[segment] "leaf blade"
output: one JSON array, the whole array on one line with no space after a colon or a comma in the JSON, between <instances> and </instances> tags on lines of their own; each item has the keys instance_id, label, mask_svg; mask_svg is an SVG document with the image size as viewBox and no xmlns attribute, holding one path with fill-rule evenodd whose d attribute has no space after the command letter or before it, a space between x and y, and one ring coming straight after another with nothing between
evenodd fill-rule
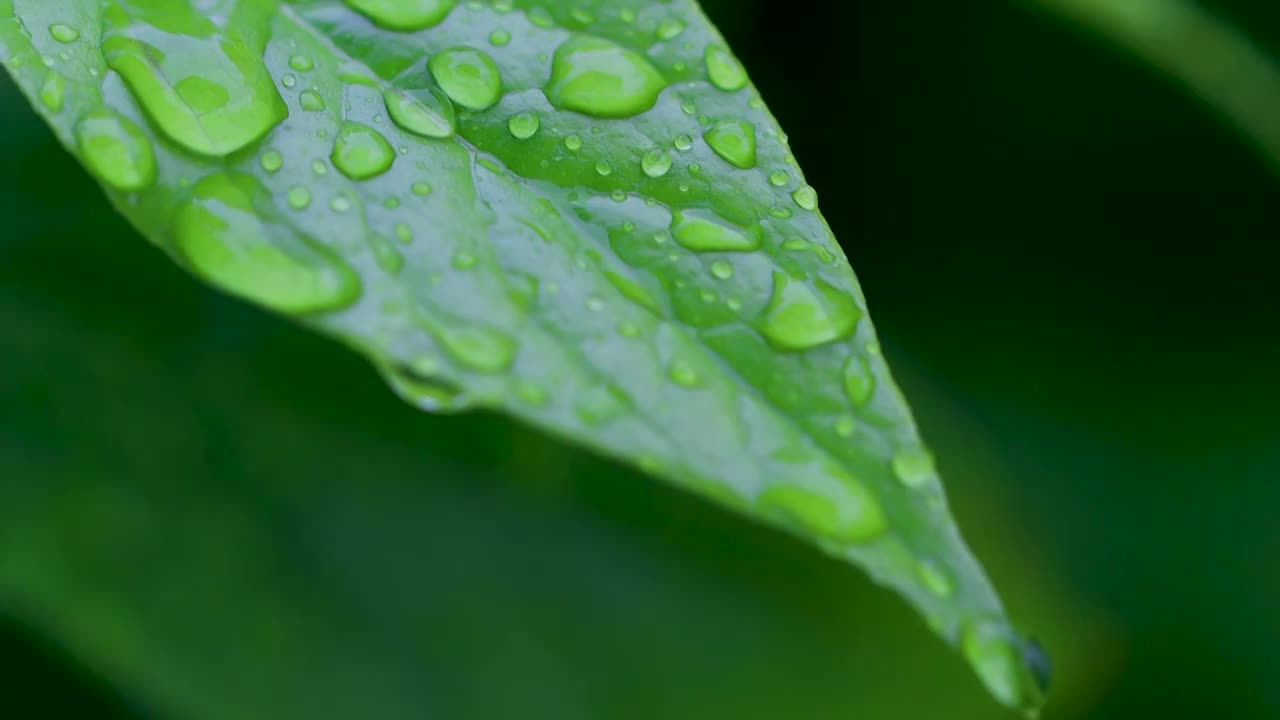
<instances>
[{"instance_id":1,"label":"leaf blade","mask_svg":"<svg viewBox=\"0 0 1280 720\"><path fill-rule=\"evenodd\" d=\"M1042 701L1024 651L988 581L951 522L938 476L881 353L858 283L773 119L696 5L610 1L540 12L524 3L455 6L422 31L398 32L336 0L279 4L269 0L222 0L206 18L181 3L75 0L83 57L44 67L61 40L17 28L51 26L67 9L14 0L0 38L9 70L37 101L50 73L66 78L64 103L41 110L64 143L88 163L105 146L113 158L145 156L108 144L77 142L73 119L107 107L122 127L142 128L151 137L156 178L108 189L114 203L144 234L184 266L228 292L288 314L366 354L395 379L396 390L424 407L494 408L803 537L864 569L911 601L949 642L958 644L1003 703L1030 710ZM446 108L428 134L387 120L407 114L387 99L407 97ZM195 67L224 68L237 85L221 95ZM99 50L103 46L137 60L129 66ZM262 109L234 113L237 98ZM262 56L246 69L245 48Z\"/></svg>"}]
</instances>

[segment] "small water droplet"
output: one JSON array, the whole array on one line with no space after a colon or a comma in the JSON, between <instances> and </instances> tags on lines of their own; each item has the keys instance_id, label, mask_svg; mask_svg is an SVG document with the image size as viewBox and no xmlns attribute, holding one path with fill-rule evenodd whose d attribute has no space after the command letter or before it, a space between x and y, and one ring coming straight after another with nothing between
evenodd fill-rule
<instances>
[{"instance_id":1,"label":"small water droplet","mask_svg":"<svg viewBox=\"0 0 1280 720\"><path fill-rule=\"evenodd\" d=\"M806 210L813 211L817 209L818 205L818 200L816 191L811 186L805 186L796 190L792 195L794 200L797 205Z\"/></svg>"},{"instance_id":2,"label":"small water droplet","mask_svg":"<svg viewBox=\"0 0 1280 720\"><path fill-rule=\"evenodd\" d=\"M282 83L285 88L293 88L296 84L296 77L291 74L286 74L282 79Z\"/></svg>"},{"instance_id":3,"label":"small water droplet","mask_svg":"<svg viewBox=\"0 0 1280 720\"><path fill-rule=\"evenodd\" d=\"M281 169L284 160L282 154L275 150L268 150L261 155L259 159L261 167L268 173L273 174Z\"/></svg>"},{"instance_id":4,"label":"small water droplet","mask_svg":"<svg viewBox=\"0 0 1280 720\"><path fill-rule=\"evenodd\" d=\"M504 46L510 43L511 39L511 34L504 30L493 30L488 37L489 41L493 46L498 47Z\"/></svg>"},{"instance_id":5,"label":"small water droplet","mask_svg":"<svg viewBox=\"0 0 1280 720\"><path fill-rule=\"evenodd\" d=\"M301 210L307 208L311 202L311 193L307 188L300 186L294 186L287 192L287 201L290 207L296 210Z\"/></svg>"},{"instance_id":6,"label":"small water droplet","mask_svg":"<svg viewBox=\"0 0 1280 720\"><path fill-rule=\"evenodd\" d=\"M492 374L505 372L513 363L519 348L516 340L499 330L478 325L470 325L438 329L434 334L446 352L461 364L477 372Z\"/></svg>"},{"instance_id":7,"label":"small water droplet","mask_svg":"<svg viewBox=\"0 0 1280 720\"><path fill-rule=\"evenodd\" d=\"M65 94L65 81L62 75L51 71L46 74L39 93L41 102L49 112L57 113L61 111L63 107Z\"/></svg>"},{"instance_id":8,"label":"small water droplet","mask_svg":"<svg viewBox=\"0 0 1280 720\"><path fill-rule=\"evenodd\" d=\"M918 562L918 573L922 583L929 592L938 597L943 598L950 597L954 592L954 583L946 569L934 561L926 559Z\"/></svg>"},{"instance_id":9,"label":"small water droplet","mask_svg":"<svg viewBox=\"0 0 1280 720\"><path fill-rule=\"evenodd\" d=\"M643 156L641 164L643 172L650 178L659 178L667 174L672 166L672 160L665 150L658 148L651 150Z\"/></svg>"},{"instance_id":10,"label":"small water droplet","mask_svg":"<svg viewBox=\"0 0 1280 720\"><path fill-rule=\"evenodd\" d=\"M529 139L539 131L540 121L536 115L528 112L522 112L511 117L508 122L508 129L515 138L522 140Z\"/></svg>"},{"instance_id":11,"label":"small water droplet","mask_svg":"<svg viewBox=\"0 0 1280 720\"><path fill-rule=\"evenodd\" d=\"M692 138L687 135L678 135L674 141L674 146L681 151L687 151L691 149L693 144Z\"/></svg>"},{"instance_id":12,"label":"small water droplet","mask_svg":"<svg viewBox=\"0 0 1280 720\"><path fill-rule=\"evenodd\" d=\"M936 471L932 455L922 447L911 447L899 451L893 456L892 467L895 477L905 486L915 489L923 488L936 479Z\"/></svg>"},{"instance_id":13,"label":"small water droplet","mask_svg":"<svg viewBox=\"0 0 1280 720\"><path fill-rule=\"evenodd\" d=\"M714 277L723 280L727 280L733 277L734 273L734 266L728 260L716 260L711 265L711 272Z\"/></svg>"},{"instance_id":14,"label":"small water droplet","mask_svg":"<svg viewBox=\"0 0 1280 720\"><path fill-rule=\"evenodd\" d=\"M312 70L314 66L313 62L309 56L298 54L290 56L289 65L294 71L305 72Z\"/></svg>"},{"instance_id":15,"label":"small water droplet","mask_svg":"<svg viewBox=\"0 0 1280 720\"><path fill-rule=\"evenodd\" d=\"M579 136L575 135L571 135L565 138L564 143L565 147L571 152L576 152L582 148L583 142Z\"/></svg>"},{"instance_id":16,"label":"small water droplet","mask_svg":"<svg viewBox=\"0 0 1280 720\"><path fill-rule=\"evenodd\" d=\"M607 176L612 174L612 167L607 163L603 161L596 162L595 168L597 173L602 176Z\"/></svg>"},{"instance_id":17,"label":"small water droplet","mask_svg":"<svg viewBox=\"0 0 1280 720\"><path fill-rule=\"evenodd\" d=\"M673 39L678 36L684 31L686 27L685 23L678 18L674 17L666 17L658 25L656 31L656 37L662 41L667 41Z\"/></svg>"},{"instance_id":18,"label":"small water droplet","mask_svg":"<svg viewBox=\"0 0 1280 720\"><path fill-rule=\"evenodd\" d=\"M790 182L790 176L786 171L780 170L770 173L769 178L770 183L776 187L782 187L786 185Z\"/></svg>"},{"instance_id":19,"label":"small water droplet","mask_svg":"<svg viewBox=\"0 0 1280 720\"><path fill-rule=\"evenodd\" d=\"M684 387L691 388L699 386L701 381L700 376L690 363L684 360L676 359L669 364L668 370L668 374L671 380L678 385Z\"/></svg>"},{"instance_id":20,"label":"small water droplet","mask_svg":"<svg viewBox=\"0 0 1280 720\"><path fill-rule=\"evenodd\" d=\"M60 23L56 23L49 26L48 30L51 36L57 41L64 44L69 44L74 42L79 39L80 33L77 29L69 25Z\"/></svg>"},{"instance_id":21,"label":"small water droplet","mask_svg":"<svg viewBox=\"0 0 1280 720\"><path fill-rule=\"evenodd\" d=\"M432 186L424 182L414 182L411 187L411 192L418 196L429 196L432 192Z\"/></svg>"},{"instance_id":22,"label":"small water droplet","mask_svg":"<svg viewBox=\"0 0 1280 720\"><path fill-rule=\"evenodd\" d=\"M395 158L394 150L386 139L376 130L366 125L352 121L344 121L340 127L330 158L335 167L348 177L355 180L365 180L382 174L391 168Z\"/></svg>"},{"instance_id":23,"label":"small water droplet","mask_svg":"<svg viewBox=\"0 0 1280 720\"><path fill-rule=\"evenodd\" d=\"M299 97L299 102L300 106L304 111L313 112L323 111L327 106L320 94L314 90L309 89L303 91Z\"/></svg>"}]
</instances>

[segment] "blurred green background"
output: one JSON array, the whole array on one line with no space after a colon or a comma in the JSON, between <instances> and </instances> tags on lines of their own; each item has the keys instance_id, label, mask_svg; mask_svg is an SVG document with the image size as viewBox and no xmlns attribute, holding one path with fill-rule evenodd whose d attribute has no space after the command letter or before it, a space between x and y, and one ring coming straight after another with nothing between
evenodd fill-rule
<instances>
[{"instance_id":1,"label":"blurred green background","mask_svg":"<svg viewBox=\"0 0 1280 720\"><path fill-rule=\"evenodd\" d=\"M337 346L196 285L131 231L5 80L0 81L0 409L0 717L540 719L1006 718L966 670L895 597L806 546L492 416L430 417L399 404L364 362ZM1116 46L1019 0L779 3L763 0L705 0L781 121L870 297L890 357L940 460L960 522L1022 623L1040 637L1057 662L1048 720L1172 717L1280 717L1280 348L1272 248L1280 238L1280 177L1205 103ZM1280 7L1268 0L1202 3L1280 51Z\"/></svg>"}]
</instances>

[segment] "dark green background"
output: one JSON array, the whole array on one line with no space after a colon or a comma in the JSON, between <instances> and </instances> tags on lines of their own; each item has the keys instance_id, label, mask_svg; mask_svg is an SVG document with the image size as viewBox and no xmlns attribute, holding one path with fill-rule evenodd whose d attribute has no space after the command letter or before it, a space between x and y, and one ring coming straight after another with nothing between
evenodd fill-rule
<instances>
[{"instance_id":1,"label":"dark green background","mask_svg":"<svg viewBox=\"0 0 1280 720\"><path fill-rule=\"evenodd\" d=\"M128 229L5 80L0 91L0 603L0 717L183 717L718 718L1003 718L969 673L894 597L800 544L490 416L431 418L399 404L363 362L336 346L196 285ZM778 115L867 291L891 360L939 457L961 522L1019 618L1042 638L1058 663L1049 720L1161 717L1280 717L1280 353L1272 246L1279 240L1280 181L1215 114L1162 75L1101 40L1013 0L793 3L726 0L706 3ZM1280 50L1280 11L1273 2L1236 0L1211 5Z\"/></svg>"}]
</instances>

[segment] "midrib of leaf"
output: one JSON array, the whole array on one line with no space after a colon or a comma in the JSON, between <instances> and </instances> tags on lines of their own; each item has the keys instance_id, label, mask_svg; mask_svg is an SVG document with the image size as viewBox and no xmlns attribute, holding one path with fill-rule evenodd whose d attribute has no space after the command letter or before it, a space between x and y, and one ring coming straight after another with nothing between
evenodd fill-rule
<instances>
[{"instance_id":1,"label":"midrib of leaf","mask_svg":"<svg viewBox=\"0 0 1280 720\"><path fill-rule=\"evenodd\" d=\"M191 157L164 141L156 142L163 178L154 190L135 195L112 191L112 201L157 244L172 251L168 221L189 194L174 177L199 178L215 167L254 174L275 196L277 215L296 235L315 238L357 270L366 285L360 303L339 313L305 318L306 324L343 341L383 366L409 366L465 391L481 406L496 407L570 440L595 448L755 517L808 538L831 553L861 565L913 602L947 640L955 644L975 622L1001 644L997 651L970 657L1001 700L1031 710L1039 701L1012 630L989 583L953 528L936 478L921 491L902 487L889 467L895 449L920 446L914 424L878 353L872 324L864 316L852 337L800 354L767 351L744 319L762 308L771 288L734 282L745 308L738 331L757 343L751 352L731 351L704 336L727 332L721 324L708 331L682 322L671 311L678 298L660 296L661 318L632 302L606 279L598 265L643 284L645 273L615 255L600 228L574 216L571 193L607 192L612 181L591 172L577 175L573 188L507 169L523 150L517 144L487 148L462 134L448 141L424 141L384 125L379 129L410 149L396 163L422 162L427 176L456 163L450 183L429 178L450 201L445 209L402 215L417 221L415 245L401 251L424 264L438 260L447 245L476 256L466 280L446 269L441 282L459 282L439 298L425 297L421 272L414 283L378 272L366 246L375 230L376 192L383 180L340 185L366 229L358 239L332 222L320 226L279 206L287 184L258 170L258 154L278 139L296 149L310 129L291 104L291 117L258 144L216 161ZM782 486L819 494L847 480L869 486L888 518L888 532L869 543L843 543L757 504L762 489ZM472 373L454 363L421 325L427 323L495 323L519 338L521 361L536 365L502 373ZM379 91L390 87L389 79L342 48L302 10L274 4L267 61L282 95L296 103L296 93L279 86L291 44L306 39L327 56L316 58L315 76L335 83L324 62L332 55L347 71L362 69ZM810 252L790 257L774 246L752 254L752 261L768 258L766 278L779 269L794 277L820 277L851 297L866 312L857 283L820 214L799 211L785 226L829 249L835 264L820 264ZM850 411L861 420L854 438L842 438L829 427L834 412L796 412L757 381L763 371L799 399L839 406L841 366L851 356L863 357L872 368L878 390L869 406ZM726 169L712 153L700 153L711 186L691 188L690 196L737 223L760 218L770 237L779 233L750 183L760 177ZM697 393L672 388L661 348L618 340L618 323L632 322L656 345L676 343L701 376ZM750 88L722 97L701 80L681 88L698 97L701 110L750 118L761 131L777 127L764 107L746 109ZM574 403L560 400L597 391L610 380L623 389L631 405L609 423L593 425L576 419ZM680 115L655 113L656 123L612 124L599 142L614 155L637 152L625 143L608 144L610 132L634 139ZM694 5L679 1L659 6L681 14L700 43L724 43ZM541 277L537 302L524 309L511 297L514 271L537 271ZM148 120L118 83L104 100L148 129ZM954 586L948 594L931 591L920 575L923 561L939 564ZM518 234L493 230L510 221L546 232L554 241L531 236L504 257L500 245L522 242ZM488 138L506 120L502 99L489 126L481 113L462 132ZM564 29L525 27L525 42L551 48L563 39ZM420 53L458 43L446 26L420 34ZM326 155L327 141L307 136L308 148L285 159L293 167ZM104 102L95 81L70 86L80 109ZM75 153L70 114L45 108L63 143ZM760 136L761 175L786 151L772 136ZM38 108L41 76L8 63ZM78 4L97 43L100 8L96 0L78 0ZM323 111L333 124L348 116L346 87ZM47 9L18 0L20 16L48 17ZM564 279L558 299L543 299L549 276ZM0 37L11 56L24 38L5 29ZM681 250L679 259L707 270L707 259ZM341 16L336 2L317 2L315 12ZM789 190L804 184L798 167L780 163L792 175ZM578 117L546 114L545 120L592 125ZM582 312L588 297L601 301L606 311ZM479 297L480 316L461 305ZM601 2L599 10L641 3ZM384 36L358 24L344 29ZM512 377L541 370L535 381ZM537 267L502 265L535 259ZM313 207L330 197L314 191ZM411 305L390 313L387 302ZM460 5L456 14L483 11ZM664 197L659 210L678 204ZM41 54L28 38L32 58Z\"/></svg>"}]
</instances>

